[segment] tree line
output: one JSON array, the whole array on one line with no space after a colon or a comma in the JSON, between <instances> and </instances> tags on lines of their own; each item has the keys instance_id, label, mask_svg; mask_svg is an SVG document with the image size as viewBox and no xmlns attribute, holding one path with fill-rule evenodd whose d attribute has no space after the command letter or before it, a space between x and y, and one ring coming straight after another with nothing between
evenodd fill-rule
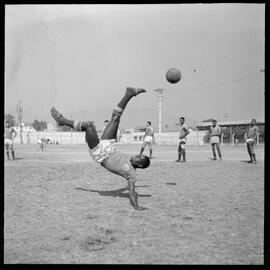
<instances>
[{"instance_id":1,"label":"tree line","mask_svg":"<svg viewBox=\"0 0 270 270\"><path fill-rule=\"evenodd\" d=\"M31 124L32 127L37 131L43 131L47 129L48 123L47 121L39 120L35 119ZM19 123L16 119L12 114L8 113L9 114L5 114L5 120L8 120L11 126L14 127L14 126L19 125ZM66 126L61 127L57 128L62 131L71 131L71 128Z\"/></svg>"}]
</instances>

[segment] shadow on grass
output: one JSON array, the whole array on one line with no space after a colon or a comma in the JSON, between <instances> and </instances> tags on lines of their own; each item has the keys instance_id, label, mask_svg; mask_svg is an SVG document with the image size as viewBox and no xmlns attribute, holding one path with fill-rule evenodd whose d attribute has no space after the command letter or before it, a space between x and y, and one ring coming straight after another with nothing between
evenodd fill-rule
<instances>
[{"instance_id":1,"label":"shadow on grass","mask_svg":"<svg viewBox=\"0 0 270 270\"><path fill-rule=\"evenodd\" d=\"M15 159L12 159L8 160L8 159L4 161L13 161L25 159L20 157L15 157Z\"/></svg>"},{"instance_id":2,"label":"shadow on grass","mask_svg":"<svg viewBox=\"0 0 270 270\"><path fill-rule=\"evenodd\" d=\"M250 161L248 160L241 160L241 162L246 163L250 163Z\"/></svg>"},{"instance_id":3,"label":"shadow on grass","mask_svg":"<svg viewBox=\"0 0 270 270\"><path fill-rule=\"evenodd\" d=\"M176 183L174 182L167 182L164 184L171 185L176 185Z\"/></svg>"},{"instance_id":4,"label":"shadow on grass","mask_svg":"<svg viewBox=\"0 0 270 270\"><path fill-rule=\"evenodd\" d=\"M128 193L123 193L123 192L128 190L128 188L127 187L119 189L107 191L97 190L88 189L82 188L75 188L76 190L80 190L85 191L97 193L101 196L106 196L119 197L123 197L127 198L129 197ZM138 197L151 197L151 195L149 194L138 194ZM136 188L141 187L149 187L146 185L144 186L136 186Z\"/></svg>"}]
</instances>

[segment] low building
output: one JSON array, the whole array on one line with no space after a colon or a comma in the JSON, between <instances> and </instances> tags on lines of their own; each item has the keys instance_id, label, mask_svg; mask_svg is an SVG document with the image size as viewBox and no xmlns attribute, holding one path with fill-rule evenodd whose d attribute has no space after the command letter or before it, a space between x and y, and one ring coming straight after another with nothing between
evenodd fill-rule
<instances>
[{"instance_id":1,"label":"low building","mask_svg":"<svg viewBox=\"0 0 270 270\"><path fill-rule=\"evenodd\" d=\"M217 119L217 125L221 127L222 132L224 135L224 142L233 144L238 143L243 143L245 140L245 134L248 130L249 127L251 123L251 119L249 120L224 120L218 121ZM265 121L261 119L256 120L256 125L258 126L259 130L259 143L264 143L264 135ZM214 119L208 119L204 121L203 121L197 125L197 130L200 131L205 131L209 130L212 125L212 120Z\"/></svg>"}]
</instances>

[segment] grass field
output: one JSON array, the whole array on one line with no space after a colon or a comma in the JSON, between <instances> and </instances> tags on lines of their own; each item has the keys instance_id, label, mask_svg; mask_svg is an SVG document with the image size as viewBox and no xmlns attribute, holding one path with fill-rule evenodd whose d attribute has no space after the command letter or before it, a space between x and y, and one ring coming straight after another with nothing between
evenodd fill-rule
<instances>
[{"instance_id":1,"label":"grass field","mask_svg":"<svg viewBox=\"0 0 270 270\"><path fill-rule=\"evenodd\" d=\"M259 264L263 264L264 198L264 150L262 146L255 148L258 160L258 164L247 164L248 156L244 145L222 147L224 161L213 161L210 146L187 146L187 164L175 163L177 146L155 146L154 151L154 158L149 168L138 171L137 191L139 195L139 204L147 208L145 211L135 211L129 203L125 179L110 173L92 160L85 145L48 145L44 152L36 151L37 145L15 145L17 159L13 161L5 160L4 251L4 263L30 263L108 264ZM128 153L138 153L140 145L116 145L118 149Z\"/></svg>"}]
</instances>

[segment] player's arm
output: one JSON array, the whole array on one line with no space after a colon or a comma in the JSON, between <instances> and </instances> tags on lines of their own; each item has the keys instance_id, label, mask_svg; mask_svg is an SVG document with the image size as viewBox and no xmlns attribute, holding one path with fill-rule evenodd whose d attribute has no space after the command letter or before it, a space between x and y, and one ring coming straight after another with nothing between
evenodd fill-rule
<instances>
[{"instance_id":1,"label":"player's arm","mask_svg":"<svg viewBox=\"0 0 270 270\"><path fill-rule=\"evenodd\" d=\"M187 129L185 129L186 132L185 137L190 134L190 131Z\"/></svg>"},{"instance_id":2,"label":"player's arm","mask_svg":"<svg viewBox=\"0 0 270 270\"><path fill-rule=\"evenodd\" d=\"M254 137L254 141L256 141L258 134L258 128L256 128L255 131Z\"/></svg>"},{"instance_id":3,"label":"player's arm","mask_svg":"<svg viewBox=\"0 0 270 270\"><path fill-rule=\"evenodd\" d=\"M209 133L210 137L214 136L212 134L212 128L210 126Z\"/></svg>"},{"instance_id":4,"label":"player's arm","mask_svg":"<svg viewBox=\"0 0 270 270\"><path fill-rule=\"evenodd\" d=\"M16 130L13 128L12 131L12 135L15 134L12 138L13 141L16 137L17 135L17 134Z\"/></svg>"},{"instance_id":5,"label":"player's arm","mask_svg":"<svg viewBox=\"0 0 270 270\"><path fill-rule=\"evenodd\" d=\"M143 138L144 140L148 132L148 128L145 129L145 134L144 134Z\"/></svg>"},{"instance_id":6,"label":"player's arm","mask_svg":"<svg viewBox=\"0 0 270 270\"><path fill-rule=\"evenodd\" d=\"M129 197L131 205L137 210L145 210L145 208L144 207L140 207L138 204L138 195L135 190L135 182L129 181L128 182Z\"/></svg>"}]
</instances>

